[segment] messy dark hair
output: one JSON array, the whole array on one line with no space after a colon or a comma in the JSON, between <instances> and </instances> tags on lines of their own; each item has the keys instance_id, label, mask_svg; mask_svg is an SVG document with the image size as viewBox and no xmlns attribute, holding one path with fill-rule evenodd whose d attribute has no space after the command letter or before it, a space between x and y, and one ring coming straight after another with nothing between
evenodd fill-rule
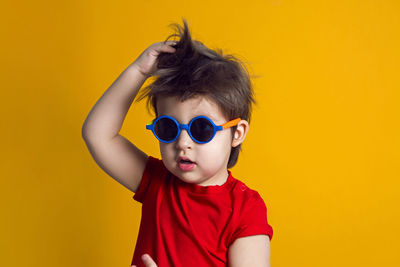
<instances>
[{"instance_id":1,"label":"messy dark hair","mask_svg":"<svg viewBox=\"0 0 400 267\"><path fill-rule=\"evenodd\" d=\"M178 37L177 44L170 45L177 50L173 53L161 53L158 57L157 71L153 75L156 79L149 85L144 88L137 100L138 101L146 97L148 106L154 111L157 117L157 99L166 96L173 96L177 97L182 101L198 96L206 97L212 100L219 106L226 117L230 120L240 117L241 119L246 120L250 123L252 104L255 103L250 76L243 62L236 57L230 54L224 55L221 49L214 50L207 48L204 44L199 41L192 39L186 19L183 18L184 28L175 23L170 25L174 27L177 33L168 36L165 42L172 37ZM232 148L227 167L230 168L236 164L241 149L241 145ZM232 133L234 133L236 127L232 127Z\"/></svg>"}]
</instances>

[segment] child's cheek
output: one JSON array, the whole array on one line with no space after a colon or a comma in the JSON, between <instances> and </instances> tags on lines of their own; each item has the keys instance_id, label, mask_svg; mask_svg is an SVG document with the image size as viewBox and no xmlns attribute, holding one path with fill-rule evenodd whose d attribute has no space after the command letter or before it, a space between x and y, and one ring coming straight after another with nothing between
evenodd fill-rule
<instances>
[{"instance_id":1,"label":"child's cheek","mask_svg":"<svg viewBox=\"0 0 400 267\"><path fill-rule=\"evenodd\" d=\"M165 166L169 169L173 168L173 164L175 163L174 155L171 144L167 144L163 143L160 142L160 152L162 160Z\"/></svg>"}]
</instances>

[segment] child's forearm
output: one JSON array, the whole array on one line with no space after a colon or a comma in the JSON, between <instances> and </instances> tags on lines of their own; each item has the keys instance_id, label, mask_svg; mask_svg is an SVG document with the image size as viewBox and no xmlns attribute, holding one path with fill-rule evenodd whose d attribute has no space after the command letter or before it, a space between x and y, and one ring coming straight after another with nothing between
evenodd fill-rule
<instances>
[{"instance_id":1,"label":"child's forearm","mask_svg":"<svg viewBox=\"0 0 400 267\"><path fill-rule=\"evenodd\" d=\"M122 126L124 120L129 109L139 90L147 78L132 64L126 68L105 92L90 111L82 127L82 135L84 139L109 140L118 134Z\"/></svg>"}]
</instances>

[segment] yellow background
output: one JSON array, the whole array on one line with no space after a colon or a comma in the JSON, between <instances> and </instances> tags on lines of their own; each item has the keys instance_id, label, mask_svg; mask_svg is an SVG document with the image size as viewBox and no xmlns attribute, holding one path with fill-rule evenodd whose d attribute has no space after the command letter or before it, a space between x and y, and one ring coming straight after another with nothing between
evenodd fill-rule
<instances>
[{"instance_id":1,"label":"yellow background","mask_svg":"<svg viewBox=\"0 0 400 267\"><path fill-rule=\"evenodd\" d=\"M271 267L400 266L399 246L400 162L399 126L400 4L397 0L285 1L281 0L247 1L150 1L23 1L4 4L1 13L2 58L1 71L1 133L2 147L1 170L1 266L102 267L128 267L132 258L140 222L140 204L132 199L133 193L108 176L92 159L81 136L82 124L93 105L118 76L143 50L156 41L162 41L174 31L168 25L175 22L182 24L182 17L187 18L194 37L212 48L222 48L224 52L238 55L249 63L251 74L261 76L253 80L258 104L255 108L249 133L237 166L232 169L234 176L261 194L268 208L268 219L274 230L271 246ZM150 155L160 156L154 136L143 127L151 117L142 102L130 109L120 133Z\"/></svg>"}]
</instances>

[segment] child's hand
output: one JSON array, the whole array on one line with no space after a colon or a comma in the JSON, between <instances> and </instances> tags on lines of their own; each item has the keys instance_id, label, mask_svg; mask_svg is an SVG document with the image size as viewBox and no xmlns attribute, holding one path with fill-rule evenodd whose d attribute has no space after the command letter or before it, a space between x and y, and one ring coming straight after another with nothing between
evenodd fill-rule
<instances>
[{"instance_id":1,"label":"child's hand","mask_svg":"<svg viewBox=\"0 0 400 267\"><path fill-rule=\"evenodd\" d=\"M157 59L159 54L163 52L173 53L177 50L171 46L177 43L176 41L168 41L166 42L158 42L151 45L139 55L139 57L130 65L135 68L146 77L151 76L157 69Z\"/></svg>"},{"instance_id":2,"label":"child's hand","mask_svg":"<svg viewBox=\"0 0 400 267\"><path fill-rule=\"evenodd\" d=\"M146 267L157 267L157 265L150 256L151 255L145 254L143 256L142 254L142 259L145 264ZM131 265L131 267L138 267L135 265Z\"/></svg>"}]
</instances>

